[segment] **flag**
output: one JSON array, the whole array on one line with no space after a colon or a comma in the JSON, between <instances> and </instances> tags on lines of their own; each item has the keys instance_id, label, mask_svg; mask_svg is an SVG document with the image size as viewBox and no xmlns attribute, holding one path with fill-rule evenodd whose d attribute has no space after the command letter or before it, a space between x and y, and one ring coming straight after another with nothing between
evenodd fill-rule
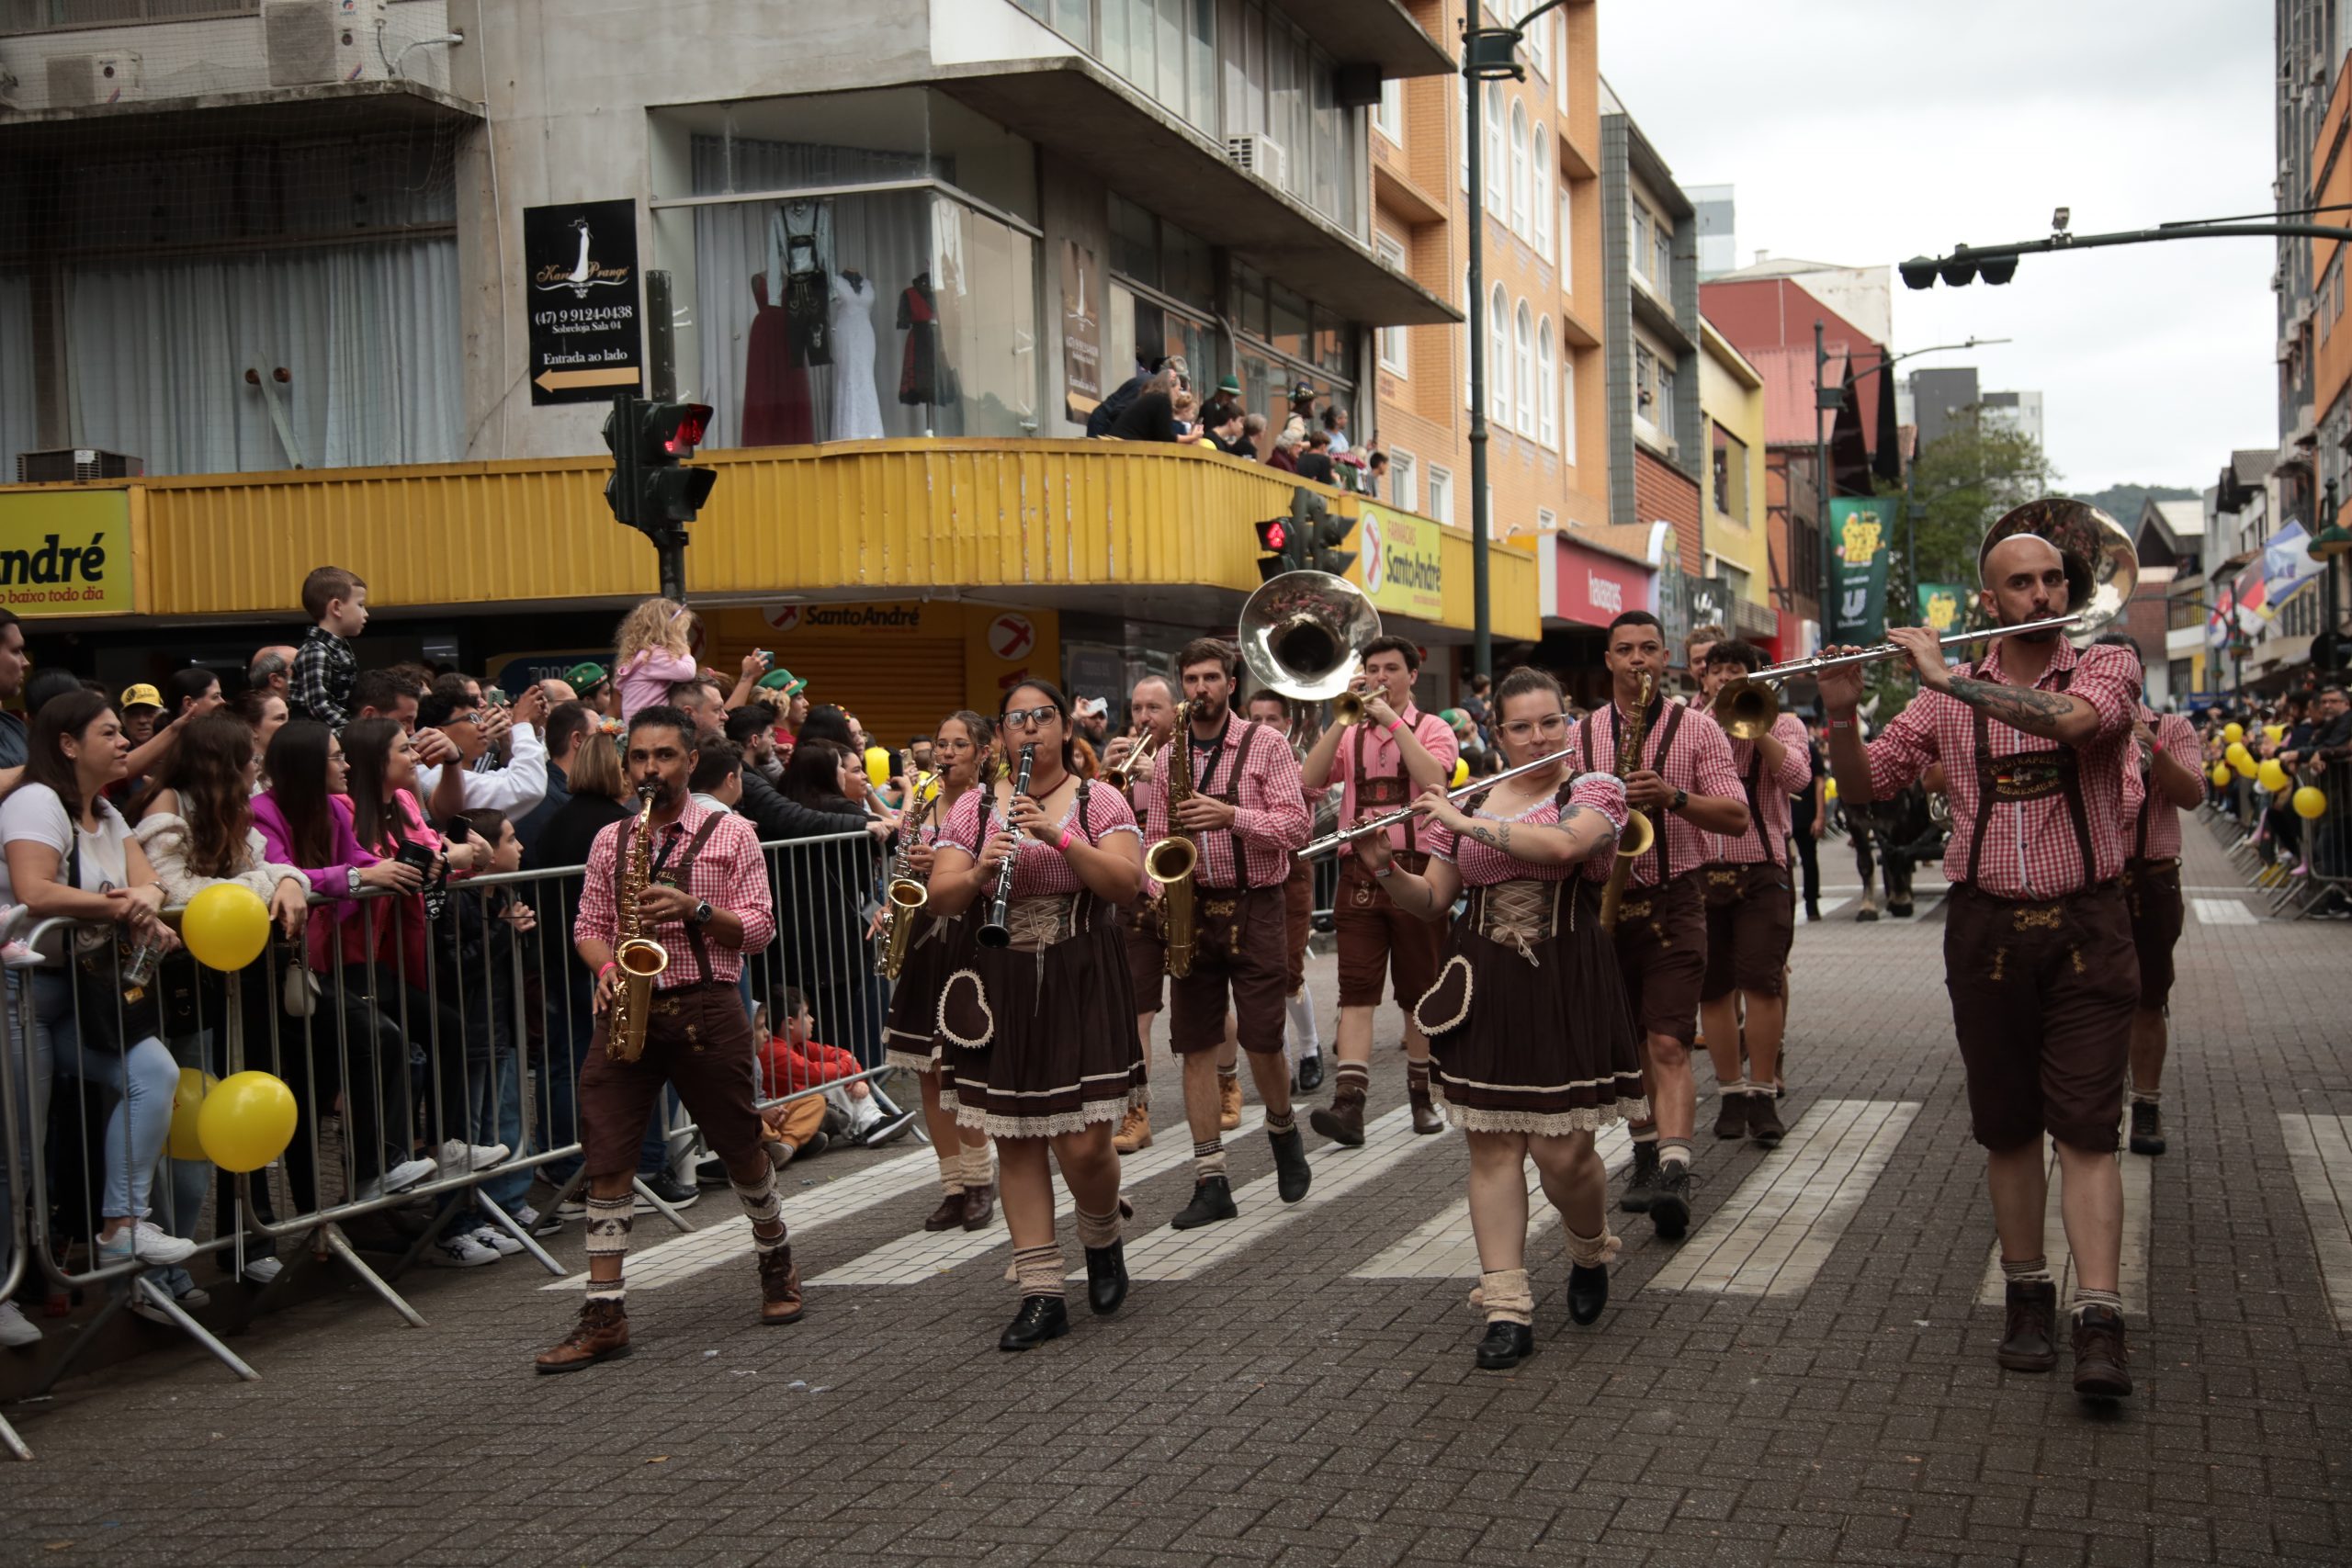
<instances>
[{"instance_id":1,"label":"flag","mask_svg":"<svg viewBox=\"0 0 2352 1568\"><path fill-rule=\"evenodd\" d=\"M2312 557L2310 551L2311 537L2301 523L2289 523L2266 543L2261 566L2264 577L2264 619L2271 619L2290 597L2321 580L2325 573L2325 563Z\"/></svg>"},{"instance_id":2,"label":"flag","mask_svg":"<svg viewBox=\"0 0 2352 1568\"><path fill-rule=\"evenodd\" d=\"M1862 645L1875 644L1884 638L1885 594L1889 563L1888 523L1894 501L1840 499L1830 501L1831 542L1837 558L1832 610L1838 642Z\"/></svg>"},{"instance_id":3,"label":"flag","mask_svg":"<svg viewBox=\"0 0 2352 1568\"><path fill-rule=\"evenodd\" d=\"M2206 642L2209 649L2219 649L2226 644L2236 627L2236 605L2232 585L2227 582L2215 582L2215 603L2209 615L2206 632Z\"/></svg>"}]
</instances>

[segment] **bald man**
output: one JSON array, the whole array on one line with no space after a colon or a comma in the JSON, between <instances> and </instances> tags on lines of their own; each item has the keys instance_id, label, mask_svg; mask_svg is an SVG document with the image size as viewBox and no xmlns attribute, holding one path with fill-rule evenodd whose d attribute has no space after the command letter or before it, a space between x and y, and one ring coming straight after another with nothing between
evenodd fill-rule
<instances>
[{"instance_id":1,"label":"bald man","mask_svg":"<svg viewBox=\"0 0 2352 1568\"><path fill-rule=\"evenodd\" d=\"M264 690L282 697L288 696L290 685L290 672L298 649L288 645L272 645L257 649L249 663L247 673L247 689Z\"/></svg>"}]
</instances>

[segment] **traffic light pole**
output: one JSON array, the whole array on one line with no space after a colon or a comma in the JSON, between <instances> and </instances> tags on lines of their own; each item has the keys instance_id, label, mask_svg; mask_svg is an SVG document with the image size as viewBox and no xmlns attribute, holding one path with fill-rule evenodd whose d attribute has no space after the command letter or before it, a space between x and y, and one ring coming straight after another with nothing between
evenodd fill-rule
<instances>
[{"instance_id":1,"label":"traffic light pole","mask_svg":"<svg viewBox=\"0 0 2352 1568\"><path fill-rule=\"evenodd\" d=\"M657 402L670 402L676 398L674 328L671 274L665 270L650 270L646 276L646 307L649 319L650 399ZM667 527L655 534L661 596L683 604L686 600L684 552L686 535L683 528Z\"/></svg>"}]
</instances>

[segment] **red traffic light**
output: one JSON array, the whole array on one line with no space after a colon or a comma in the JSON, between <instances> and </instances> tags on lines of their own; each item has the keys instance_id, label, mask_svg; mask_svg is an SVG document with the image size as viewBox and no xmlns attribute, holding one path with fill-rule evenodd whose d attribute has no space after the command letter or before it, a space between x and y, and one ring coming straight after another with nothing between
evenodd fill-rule
<instances>
[{"instance_id":1,"label":"red traffic light","mask_svg":"<svg viewBox=\"0 0 2352 1568\"><path fill-rule=\"evenodd\" d=\"M650 403L643 406L642 427L645 457L655 463L663 459L681 460L693 457L702 440L713 412L711 406L694 403Z\"/></svg>"},{"instance_id":2,"label":"red traffic light","mask_svg":"<svg viewBox=\"0 0 2352 1568\"><path fill-rule=\"evenodd\" d=\"M1278 554L1286 550L1290 537L1286 520L1278 518L1257 523L1256 527L1261 549Z\"/></svg>"}]
</instances>

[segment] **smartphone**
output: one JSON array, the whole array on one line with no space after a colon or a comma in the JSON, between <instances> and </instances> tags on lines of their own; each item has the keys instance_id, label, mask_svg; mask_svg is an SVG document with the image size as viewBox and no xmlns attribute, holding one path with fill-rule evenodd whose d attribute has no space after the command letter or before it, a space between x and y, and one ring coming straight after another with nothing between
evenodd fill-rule
<instances>
[{"instance_id":1,"label":"smartphone","mask_svg":"<svg viewBox=\"0 0 2352 1568\"><path fill-rule=\"evenodd\" d=\"M461 814L453 816L447 820L443 830L444 836L454 843L462 844L468 841L474 831L473 826L469 818Z\"/></svg>"},{"instance_id":2,"label":"smartphone","mask_svg":"<svg viewBox=\"0 0 2352 1568\"><path fill-rule=\"evenodd\" d=\"M501 688L492 685L485 694L485 700L488 705L494 706L505 706L510 705L512 698Z\"/></svg>"},{"instance_id":3,"label":"smartphone","mask_svg":"<svg viewBox=\"0 0 2352 1568\"><path fill-rule=\"evenodd\" d=\"M763 649L753 649L754 654L762 662L764 667L772 669L775 664L775 656L772 651Z\"/></svg>"}]
</instances>

